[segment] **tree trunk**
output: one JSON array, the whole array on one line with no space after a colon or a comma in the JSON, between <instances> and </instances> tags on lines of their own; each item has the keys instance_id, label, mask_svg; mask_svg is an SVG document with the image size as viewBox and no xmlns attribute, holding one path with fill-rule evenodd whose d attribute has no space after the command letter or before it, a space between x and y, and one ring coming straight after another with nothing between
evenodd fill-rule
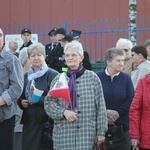
<instances>
[{"instance_id":1,"label":"tree trunk","mask_svg":"<svg viewBox=\"0 0 150 150\"><path fill-rule=\"evenodd\" d=\"M136 21L137 15L137 1L135 0L129 0L129 19L128 23L129 35L130 40L134 43L132 44L135 45L137 44L136 33L136 23L137 19Z\"/></svg>"}]
</instances>

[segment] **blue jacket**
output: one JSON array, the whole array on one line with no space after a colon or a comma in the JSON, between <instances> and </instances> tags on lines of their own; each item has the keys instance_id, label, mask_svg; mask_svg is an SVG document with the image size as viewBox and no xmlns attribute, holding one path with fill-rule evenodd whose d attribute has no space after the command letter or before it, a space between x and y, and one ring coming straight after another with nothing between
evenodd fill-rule
<instances>
[{"instance_id":1,"label":"blue jacket","mask_svg":"<svg viewBox=\"0 0 150 150\"><path fill-rule=\"evenodd\" d=\"M97 74L101 81L104 93L104 96L106 104L106 108L109 109L114 110L118 112L120 117L119 118L115 123L115 125L122 125L124 130L129 130L129 111L130 105L134 95L134 90L132 82L130 76L122 72L121 72L111 80L111 77L107 75L106 75L105 71L100 71L102 72L98 72Z\"/></svg>"}]
</instances>

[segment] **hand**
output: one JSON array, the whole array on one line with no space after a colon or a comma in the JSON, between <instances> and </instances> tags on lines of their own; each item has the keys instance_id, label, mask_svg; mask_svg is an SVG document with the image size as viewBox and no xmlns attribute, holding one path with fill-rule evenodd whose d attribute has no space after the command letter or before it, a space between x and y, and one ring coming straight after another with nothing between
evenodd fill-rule
<instances>
[{"instance_id":1,"label":"hand","mask_svg":"<svg viewBox=\"0 0 150 150\"><path fill-rule=\"evenodd\" d=\"M117 111L113 110L107 110L107 116L110 121L114 123L119 117L119 113Z\"/></svg>"},{"instance_id":2,"label":"hand","mask_svg":"<svg viewBox=\"0 0 150 150\"><path fill-rule=\"evenodd\" d=\"M25 99L24 98L21 102L21 103L24 108L28 108L29 106L29 100Z\"/></svg>"},{"instance_id":3,"label":"hand","mask_svg":"<svg viewBox=\"0 0 150 150\"><path fill-rule=\"evenodd\" d=\"M2 97L1 95L0 97L0 106L7 104L6 103Z\"/></svg>"},{"instance_id":4,"label":"hand","mask_svg":"<svg viewBox=\"0 0 150 150\"><path fill-rule=\"evenodd\" d=\"M34 102L30 100L29 99L29 104L32 105L36 103L38 102Z\"/></svg>"},{"instance_id":5,"label":"hand","mask_svg":"<svg viewBox=\"0 0 150 150\"><path fill-rule=\"evenodd\" d=\"M140 142L138 139L131 139L132 146L135 148L137 148L137 147Z\"/></svg>"},{"instance_id":6,"label":"hand","mask_svg":"<svg viewBox=\"0 0 150 150\"><path fill-rule=\"evenodd\" d=\"M95 142L97 146L98 148L100 144L101 145L105 140L105 136L97 136L95 140Z\"/></svg>"},{"instance_id":7,"label":"hand","mask_svg":"<svg viewBox=\"0 0 150 150\"><path fill-rule=\"evenodd\" d=\"M114 125L114 121L110 120L112 119L107 118L109 126L110 125Z\"/></svg>"},{"instance_id":8,"label":"hand","mask_svg":"<svg viewBox=\"0 0 150 150\"><path fill-rule=\"evenodd\" d=\"M65 118L69 121L72 122L76 120L78 120L77 115L75 112L69 110L65 110L64 113Z\"/></svg>"}]
</instances>

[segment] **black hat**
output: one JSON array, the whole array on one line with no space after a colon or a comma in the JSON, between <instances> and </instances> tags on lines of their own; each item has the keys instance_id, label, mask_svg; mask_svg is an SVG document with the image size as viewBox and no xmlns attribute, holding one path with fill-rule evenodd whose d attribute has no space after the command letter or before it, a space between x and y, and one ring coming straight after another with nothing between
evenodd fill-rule
<instances>
[{"instance_id":1,"label":"black hat","mask_svg":"<svg viewBox=\"0 0 150 150\"><path fill-rule=\"evenodd\" d=\"M31 34L31 30L27 28L23 28L25 29L22 29L21 34L23 34L27 32L27 33Z\"/></svg>"},{"instance_id":2,"label":"black hat","mask_svg":"<svg viewBox=\"0 0 150 150\"><path fill-rule=\"evenodd\" d=\"M57 34L61 34L65 35L66 34L66 30L63 28L59 28L54 32L55 36Z\"/></svg>"},{"instance_id":3,"label":"black hat","mask_svg":"<svg viewBox=\"0 0 150 150\"><path fill-rule=\"evenodd\" d=\"M58 41L66 41L70 42L74 40L73 39L72 35L66 34L63 38Z\"/></svg>"},{"instance_id":4,"label":"black hat","mask_svg":"<svg viewBox=\"0 0 150 150\"><path fill-rule=\"evenodd\" d=\"M73 37L75 40L75 38L79 38L81 34L81 31L77 30L71 30L70 33Z\"/></svg>"},{"instance_id":5,"label":"black hat","mask_svg":"<svg viewBox=\"0 0 150 150\"><path fill-rule=\"evenodd\" d=\"M47 34L50 36L52 36L55 32L57 29L58 28L54 28Z\"/></svg>"}]
</instances>

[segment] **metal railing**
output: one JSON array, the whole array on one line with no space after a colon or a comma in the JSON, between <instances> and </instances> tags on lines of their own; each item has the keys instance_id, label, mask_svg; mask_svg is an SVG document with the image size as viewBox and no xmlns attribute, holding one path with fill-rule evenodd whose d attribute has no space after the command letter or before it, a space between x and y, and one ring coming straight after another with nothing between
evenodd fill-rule
<instances>
[{"instance_id":1,"label":"metal railing","mask_svg":"<svg viewBox=\"0 0 150 150\"><path fill-rule=\"evenodd\" d=\"M91 61L93 65L94 71L96 71L104 68L103 57L107 48L115 47L116 41L120 38L125 38L130 39L129 37L129 33L133 31L133 30L128 29L128 25L129 19L127 18L123 18L125 19L108 19L102 20L80 21L69 22L65 21L63 22L43 23L35 23L19 24L21 23L15 24L0 24L0 26L3 30L5 34L20 34L22 28L23 28L27 27L31 29L32 33L34 33L38 34L39 42L40 42L45 45L46 44L50 42L50 37L49 39L48 33L52 28L57 27L64 27L67 31L68 32L73 29L81 30L82 32L81 39L81 43L82 43L85 50L87 50L90 56ZM150 17L146 18L142 17L143 18L138 18L136 19L137 27L134 31L136 31L136 36L137 44L139 45L143 45L144 41L150 38Z\"/></svg>"}]
</instances>

